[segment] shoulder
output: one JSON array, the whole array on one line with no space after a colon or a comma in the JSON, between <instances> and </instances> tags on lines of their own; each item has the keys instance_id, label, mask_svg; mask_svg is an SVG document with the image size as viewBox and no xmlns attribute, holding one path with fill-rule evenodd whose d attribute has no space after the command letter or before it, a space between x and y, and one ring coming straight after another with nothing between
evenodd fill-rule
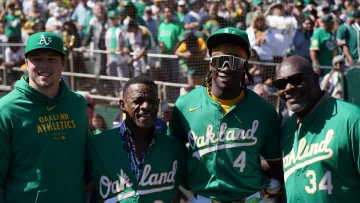
<instances>
[{"instance_id":1,"label":"shoulder","mask_svg":"<svg viewBox=\"0 0 360 203\"><path fill-rule=\"evenodd\" d=\"M183 108L185 108L189 106L189 104L193 103L195 97L196 99L197 97L196 101L198 101L204 98L204 96L208 96L206 94L206 87L200 86L199 86L188 93L179 97L176 102L175 105L177 108L181 110Z\"/></svg>"},{"instance_id":2,"label":"shoulder","mask_svg":"<svg viewBox=\"0 0 360 203\"><path fill-rule=\"evenodd\" d=\"M96 21L97 18L94 16L90 16L89 25L94 25Z\"/></svg>"},{"instance_id":3,"label":"shoulder","mask_svg":"<svg viewBox=\"0 0 360 203\"><path fill-rule=\"evenodd\" d=\"M113 139L112 138L120 136L119 133L120 127L116 128L115 128L108 130L102 131L101 133L94 135L89 138L89 143L90 147L94 147L97 148L98 146L101 147L105 146L106 143L113 143Z\"/></svg>"},{"instance_id":4,"label":"shoulder","mask_svg":"<svg viewBox=\"0 0 360 203\"><path fill-rule=\"evenodd\" d=\"M247 91L248 97L244 99L247 99L249 104L250 105L257 109L257 111L262 112L266 115L274 115L276 114L278 117L278 112L277 114L276 110L272 104L261 97L251 90L249 89L247 89ZM266 114L265 113L266 111Z\"/></svg>"},{"instance_id":5,"label":"shoulder","mask_svg":"<svg viewBox=\"0 0 360 203\"><path fill-rule=\"evenodd\" d=\"M17 90L15 89L13 90L4 96L0 99L0 112L2 112L2 113L7 110L10 111L17 105L18 105L18 102L22 100L24 100L26 99L22 97L24 96Z\"/></svg>"},{"instance_id":6,"label":"shoulder","mask_svg":"<svg viewBox=\"0 0 360 203\"><path fill-rule=\"evenodd\" d=\"M84 96L83 96L79 93L75 92L71 90L69 90L68 95L67 94L68 98L74 99L79 102L84 103L86 104L86 100L85 100Z\"/></svg>"},{"instance_id":7,"label":"shoulder","mask_svg":"<svg viewBox=\"0 0 360 203\"><path fill-rule=\"evenodd\" d=\"M340 116L341 119L345 119L351 122L355 122L355 121L360 119L360 107L354 104L341 100L331 97L327 100L329 106L335 105L336 110L336 114Z\"/></svg>"}]
</instances>

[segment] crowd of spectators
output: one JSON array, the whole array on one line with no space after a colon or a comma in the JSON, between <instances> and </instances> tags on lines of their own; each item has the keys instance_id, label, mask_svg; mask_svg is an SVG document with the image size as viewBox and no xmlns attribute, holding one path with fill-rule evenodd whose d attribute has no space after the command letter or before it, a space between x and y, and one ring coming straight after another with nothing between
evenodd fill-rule
<instances>
[{"instance_id":1,"label":"crowd of spectators","mask_svg":"<svg viewBox=\"0 0 360 203\"><path fill-rule=\"evenodd\" d=\"M187 83L191 88L167 88L167 99L172 102L180 95L203 83L208 69L206 42L207 37L219 28L231 26L245 30L248 34L252 51L251 61L261 62L251 66L249 71L253 76L256 86L267 93L269 99L274 91L271 85L275 75L276 67L271 63L279 63L286 57L292 55L301 55L310 60L314 66L327 66L331 68L315 68L316 72L322 77L321 87L328 90L333 97L342 98L341 81L344 72L359 64L360 19L359 0L217 0L107 0L103 1L89 0L7 0L2 3L0 18L0 43L24 43L31 34L41 31L53 32L61 36L69 56L67 71L72 67L74 72L128 78L142 74L150 75L154 80L176 83ZM75 81L76 90L88 91L92 94L97 94L118 97L123 82L96 79L95 81L78 77ZM1 62L7 71L6 84L11 84L23 74L12 70L13 67L24 67L23 47L12 45L1 49L2 55Z\"/></svg>"}]
</instances>

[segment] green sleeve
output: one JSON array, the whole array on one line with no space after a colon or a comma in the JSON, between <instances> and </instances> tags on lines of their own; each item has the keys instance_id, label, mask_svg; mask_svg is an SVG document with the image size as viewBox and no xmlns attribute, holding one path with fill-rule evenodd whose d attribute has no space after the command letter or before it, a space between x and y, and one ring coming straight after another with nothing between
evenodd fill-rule
<instances>
[{"instance_id":1,"label":"green sleeve","mask_svg":"<svg viewBox=\"0 0 360 203\"><path fill-rule=\"evenodd\" d=\"M270 160L277 159L281 158L280 141L280 122L279 115L275 113L274 112L273 116L269 116L268 122L265 133L265 138L263 141L263 147L261 152L261 156L266 160Z\"/></svg>"},{"instance_id":2,"label":"green sleeve","mask_svg":"<svg viewBox=\"0 0 360 203\"><path fill-rule=\"evenodd\" d=\"M85 31L85 36L92 36L93 34L93 27L94 26L91 25L87 26L87 27Z\"/></svg>"},{"instance_id":3,"label":"green sleeve","mask_svg":"<svg viewBox=\"0 0 360 203\"><path fill-rule=\"evenodd\" d=\"M336 33L336 39L345 41L346 39L346 31L347 31L345 26L340 26Z\"/></svg>"},{"instance_id":4,"label":"green sleeve","mask_svg":"<svg viewBox=\"0 0 360 203\"><path fill-rule=\"evenodd\" d=\"M173 108L170 120L168 129L167 134L176 138L181 142L184 143L188 142L187 141L187 133L183 130L181 119L185 119L180 110L179 110L177 105L175 104L174 108Z\"/></svg>"},{"instance_id":5,"label":"green sleeve","mask_svg":"<svg viewBox=\"0 0 360 203\"><path fill-rule=\"evenodd\" d=\"M161 34L162 28L162 22L159 26L158 31L158 39L156 39L160 42L162 42L162 38L160 32Z\"/></svg>"},{"instance_id":6,"label":"green sleeve","mask_svg":"<svg viewBox=\"0 0 360 203\"><path fill-rule=\"evenodd\" d=\"M6 176L8 172L10 164L11 150L10 145L11 147L11 131L8 126L9 126L7 119L5 118L3 114L0 114L0 167L0 202L5 202L5 184Z\"/></svg>"},{"instance_id":7,"label":"green sleeve","mask_svg":"<svg viewBox=\"0 0 360 203\"><path fill-rule=\"evenodd\" d=\"M356 165L358 173L360 174L360 154L359 156L360 150L360 118L358 118L353 125L350 132L350 136L352 152L353 157L355 165Z\"/></svg>"},{"instance_id":8,"label":"green sleeve","mask_svg":"<svg viewBox=\"0 0 360 203\"><path fill-rule=\"evenodd\" d=\"M321 38L319 30L315 30L315 31L312 37L311 36L311 41L310 50L320 50L320 46Z\"/></svg>"}]
</instances>

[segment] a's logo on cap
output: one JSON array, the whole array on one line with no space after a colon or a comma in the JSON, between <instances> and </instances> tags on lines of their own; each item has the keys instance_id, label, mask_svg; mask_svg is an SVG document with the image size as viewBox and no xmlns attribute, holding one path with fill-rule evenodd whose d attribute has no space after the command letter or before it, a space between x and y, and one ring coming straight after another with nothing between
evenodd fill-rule
<instances>
[{"instance_id":1,"label":"a's logo on cap","mask_svg":"<svg viewBox=\"0 0 360 203\"><path fill-rule=\"evenodd\" d=\"M40 36L40 40L38 44L36 45L49 45L52 41L51 37L47 37L47 39L42 33Z\"/></svg>"},{"instance_id":2,"label":"a's logo on cap","mask_svg":"<svg viewBox=\"0 0 360 203\"><path fill-rule=\"evenodd\" d=\"M235 31L229 31L229 29L227 27L224 31L224 33L229 33L229 32L233 34L235 34Z\"/></svg>"}]
</instances>

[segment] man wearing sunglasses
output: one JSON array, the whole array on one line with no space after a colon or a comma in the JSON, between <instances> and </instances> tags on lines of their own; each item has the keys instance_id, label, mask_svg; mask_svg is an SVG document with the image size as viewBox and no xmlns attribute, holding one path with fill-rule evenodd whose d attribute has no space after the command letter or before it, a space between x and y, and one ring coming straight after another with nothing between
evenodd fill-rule
<instances>
[{"instance_id":1,"label":"man wearing sunglasses","mask_svg":"<svg viewBox=\"0 0 360 203\"><path fill-rule=\"evenodd\" d=\"M245 77L252 81L251 76L248 72L248 65L247 61L250 55L250 46L246 32L232 27L226 27L215 32L207 39L207 45L211 59L209 66L209 72L204 86L195 89L178 99L173 110L168 133L189 145L188 166L188 185L193 194L192 203L249 202L256 202L260 201L263 189L268 185L261 166L260 156L264 157L270 166L270 170L265 171L265 175L270 175L277 178L282 179L279 140L280 126L279 117L274 108L265 100L253 92L247 89L245 83Z\"/></svg>"},{"instance_id":2,"label":"man wearing sunglasses","mask_svg":"<svg viewBox=\"0 0 360 203\"><path fill-rule=\"evenodd\" d=\"M360 158L359 154L360 142L360 108L347 102L330 97L326 91L322 91L319 84L319 76L315 73L313 68L308 60L299 56L293 56L286 59L281 63L277 72L276 79L273 83L279 95L286 103L290 110L295 113L282 125L281 143L283 158L283 165L287 202L354 202L360 198Z\"/></svg>"}]
</instances>

